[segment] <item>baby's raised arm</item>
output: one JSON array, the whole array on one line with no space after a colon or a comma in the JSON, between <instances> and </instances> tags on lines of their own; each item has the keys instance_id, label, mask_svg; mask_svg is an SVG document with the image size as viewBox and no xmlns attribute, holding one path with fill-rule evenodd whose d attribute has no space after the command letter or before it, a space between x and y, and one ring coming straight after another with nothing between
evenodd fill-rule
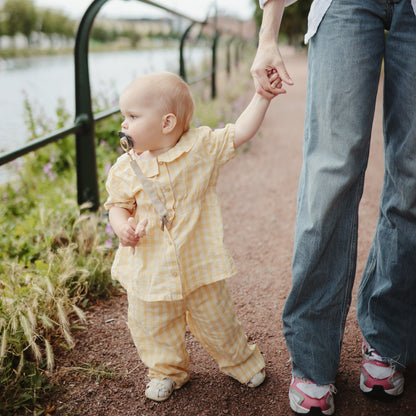
<instances>
[{"instance_id":1,"label":"baby's raised arm","mask_svg":"<svg viewBox=\"0 0 416 416\"><path fill-rule=\"evenodd\" d=\"M234 147L237 148L249 140L255 135L260 127L270 103L270 100L257 93L256 92L250 103L239 117L235 123Z\"/></svg>"},{"instance_id":2,"label":"baby's raised arm","mask_svg":"<svg viewBox=\"0 0 416 416\"><path fill-rule=\"evenodd\" d=\"M258 92L256 92L250 103L239 117L235 123L235 129L234 146L236 149L250 139L256 134L262 123L270 103L271 99L280 94L285 93L282 89L282 80L276 70L272 69L267 70L267 80L274 95L262 95Z\"/></svg>"},{"instance_id":3,"label":"baby's raised arm","mask_svg":"<svg viewBox=\"0 0 416 416\"><path fill-rule=\"evenodd\" d=\"M234 147L237 148L252 138L256 134L262 123L265 115L270 103L271 99L263 96L256 92L250 103L239 117L235 123ZM269 82L273 87L276 96L282 92L278 92L281 87L282 83L281 79L275 71L271 71L268 76Z\"/></svg>"}]
</instances>

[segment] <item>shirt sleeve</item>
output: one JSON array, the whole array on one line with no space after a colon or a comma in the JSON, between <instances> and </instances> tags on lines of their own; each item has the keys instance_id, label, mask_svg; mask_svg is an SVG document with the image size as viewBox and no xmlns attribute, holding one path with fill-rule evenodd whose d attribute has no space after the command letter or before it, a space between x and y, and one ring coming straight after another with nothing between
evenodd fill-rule
<instances>
[{"instance_id":1,"label":"shirt sleeve","mask_svg":"<svg viewBox=\"0 0 416 416\"><path fill-rule=\"evenodd\" d=\"M259 4L262 10L264 7L264 5L270 0L259 0ZM288 6L296 2L298 0L286 0L285 2L285 6Z\"/></svg>"},{"instance_id":2,"label":"shirt sleeve","mask_svg":"<svg viewBox=\"0 0 416 416\"><path fill-rule=\"evenodd\" d=\"M210 152L215 155L215 159L218 166L221 166L233 158L236 154L234 144L235 124L227 124L224 128L212 130L211 133L209 142L210 144Z\"/></svg>"},{"instance_id":3,"label":"shirt sleeve","mask_svg":"<svg viewBox=\"0 0 416 416\"><path fill-rule=\"evenodd\" d=\"M104 204L104 208L107 210L114 206L124 208L133 213L136 208L135 190L132 189L130 176L131 176L130 172L122 166L124 165L119 160L112 167L109 172L106 184L106 188L109 196Z\"/></svg>"}]
</instances>

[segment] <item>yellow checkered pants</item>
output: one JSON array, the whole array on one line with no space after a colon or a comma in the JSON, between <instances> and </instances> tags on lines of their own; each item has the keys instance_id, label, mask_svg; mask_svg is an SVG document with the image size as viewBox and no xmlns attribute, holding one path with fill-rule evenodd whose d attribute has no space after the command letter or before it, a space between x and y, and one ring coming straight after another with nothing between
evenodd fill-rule
<instances>
[{"instance_id":1,"label":"yellow checkered pants","mask_svg":"<svg viewBox=\"0 0 416 416\"><path fill-rule=\"evenodd\" d=\"M132 294L128 293L129 308L128 313L129 327L134 341L142 361L149 369L149 379L156 378L170 377L179 387L188 381L190 370L189 356L185 344L186 323L194 335L215 360L218 364L221 371L243 383L249 382L250 378L265 367L265 362L257 346L248 344L246 335L235 313L232 299L225 281L220 281L197 289L184 299L179 301L165 302L145 302Z\"/></svg>"}]
</instances>

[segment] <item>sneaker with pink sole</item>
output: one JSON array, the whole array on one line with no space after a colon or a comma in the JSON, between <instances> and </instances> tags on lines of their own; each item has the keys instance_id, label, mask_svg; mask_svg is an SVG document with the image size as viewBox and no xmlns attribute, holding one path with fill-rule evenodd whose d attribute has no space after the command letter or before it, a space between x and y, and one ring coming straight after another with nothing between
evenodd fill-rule
<instances>
[{"instance_id":1,"label":"sneaker with pink sole","mask_svg":"<svg viewBox=\"0 0 416 416\"><path fill-rule=\"evenodd\" d=\"M376 350L372 348L363 340L362 349L363 359L361 367L360 384L360 389L367 394L382 398L389 397L396 397L402 394L404 387L404 377L402 372L397 371L395 367L382 361L382 357L378 354Z\"/></svg>"},{"instance_id":2,"label":"sneaker with pink sole","mask_svg":"<svg viewBox=\"0 0 416 416\"><path fill-rule=\"evenodd\" d=\"M335 414L334 395L336 392L334 385L330 384L326 385L318 385L311 381L295 377L292 377L292 379L289 390L289 394L290 406L293 411L298 414L321 415L329 416Z\"/></svg>"}]
</instances>

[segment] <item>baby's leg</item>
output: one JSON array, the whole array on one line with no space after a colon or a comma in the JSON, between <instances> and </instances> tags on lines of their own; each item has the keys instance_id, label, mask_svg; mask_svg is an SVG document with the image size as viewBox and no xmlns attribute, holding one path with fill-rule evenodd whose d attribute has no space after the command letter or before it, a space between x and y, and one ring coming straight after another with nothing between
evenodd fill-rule
<instances>
[{"instance_id":1,"label":"baby's leg","mask_svg":"<svg viewBox=\"0 0 416 416\"><path fill-rule=\"evenodd\" d=\"M162 379L167 377L175 382L175 387L178 388L188 381L189 377L189 356L185 346L185 337L186 325L185 312L183 302L144 302L134 296L128 295L129 304L128 317L131 334L142 361L149 369L148 375L150 379Z\"/></svg>"},{"instance_id":2,"label":"baby's leg","mask_svg":"<svg viewBox=\"0 0 416 416\"><path fill-rule=\"evenodd\" d=\"M191 331L216 361L223 372L243 383L247 383L251 378L265 367L265 362L257 346L248 344L246 335L235 314L233 302L225 281L221 281L200 288L191 293L185 300L188 311L187 316L188 324Z\"/></svg>"}]
</instances>

